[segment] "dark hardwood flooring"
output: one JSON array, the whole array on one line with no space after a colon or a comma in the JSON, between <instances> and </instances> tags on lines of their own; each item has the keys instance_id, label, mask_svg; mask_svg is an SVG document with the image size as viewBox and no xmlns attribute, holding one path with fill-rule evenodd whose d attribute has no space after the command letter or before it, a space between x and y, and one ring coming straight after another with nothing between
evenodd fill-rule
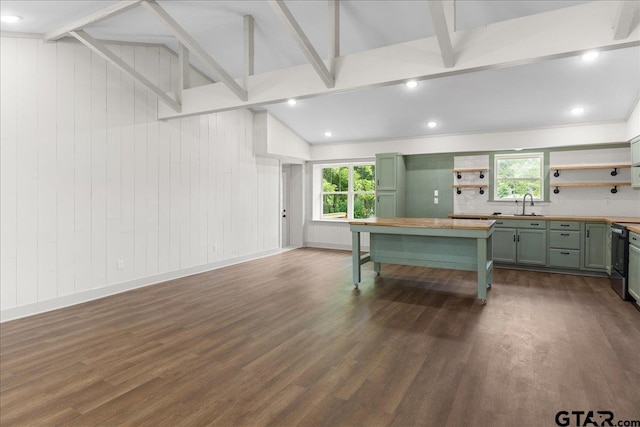
<instances>
[{"instance_id":1,"label":"dark hardwood flooring","mask_svg":"<svg viewBox=\"0 0 640 427\"><path fill-rule=\"evenodd\" d=\"M381 277L375 278L370 263L364 266L360 292L354 291L351 281L351 260L349 252L311 249L301 249L3 324L0 328L0 425L5 426L200 426L208 425L231 426L554 426L557 411L613 411L616 420L640 419L640 313L630 303L621 301L604 278L497 269L486 307L475 304L475 273L384 265Z\"/></svg>"}]
</instances>

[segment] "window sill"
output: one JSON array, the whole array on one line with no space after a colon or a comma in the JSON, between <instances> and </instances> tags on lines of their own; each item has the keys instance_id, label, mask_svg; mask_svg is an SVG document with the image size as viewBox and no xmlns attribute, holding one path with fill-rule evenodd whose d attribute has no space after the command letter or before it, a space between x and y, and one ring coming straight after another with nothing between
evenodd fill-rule
<instances>
[{"instance_id":1,"label":"window sill","mask_svg":"<svg viewBox=\"0 0 640 427\"><path fill-rule=\"evenodd\" d=\"M309 221L312 223L334 224L343 224L348 225L351 220L349 219L313 219Z\"/></svg>"}]
</instances>

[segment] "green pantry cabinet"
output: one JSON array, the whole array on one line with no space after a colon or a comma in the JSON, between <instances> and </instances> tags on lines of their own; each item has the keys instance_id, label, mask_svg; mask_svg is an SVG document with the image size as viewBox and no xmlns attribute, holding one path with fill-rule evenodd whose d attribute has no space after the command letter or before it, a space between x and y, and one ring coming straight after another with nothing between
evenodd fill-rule
<instances>
[{"instance_id":1,"label":"green pantry cabinet","mask_svg":"<svg viewBox=\"0 0 640 427\"><path fill-rule=\"evenodd\" d=\"M635 300L638 305L640 305L640 233L630 232L629 235L629 272L628 289L629 293Z\"/></svg>"},{"instance_id":2,"label":"green pantry cabinet","mask_svg":"<svg viewBox=\"0 0 640 427\"><path fill-rule=\"evenodd\" d=\"M404 157L398 153L385 153L376 155L376 217L401 217L405 216L405 208L406 204L405 195L405 168Z\"/></svg>"},{"instance_id":3,"label":"green pantry cabinet","mask_svg":"<svg viewBox=\"0 0 640 427\"><path fill-rule=\"evenodd\" d=\"M553 269L585 270L602 272L606 271L606 235L607 227L605 223L587 223L572 221L547 221L539 219L527 220L501 220L496 220L496 227L493 237L493 259L497 263L545 267Z\"/></svg>"}]
</instances>

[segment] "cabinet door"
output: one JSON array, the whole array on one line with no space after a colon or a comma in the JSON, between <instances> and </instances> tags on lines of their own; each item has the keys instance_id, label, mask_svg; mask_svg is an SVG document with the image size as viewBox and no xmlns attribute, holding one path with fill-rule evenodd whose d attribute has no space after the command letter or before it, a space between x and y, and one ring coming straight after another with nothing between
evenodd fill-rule
<instances>
[{"instance_id":1,"label":"cabinet door","mask_svg":"<svg viewBox=\"0 0 640 427\"><path fill-rule=\"evenodd\" d=\"M631 164L633 165L640 166L640 137L635 139L631 142Z\"/></svg>"},{"instance_id":2,"label":"cabinet door","mask_svg":"<svg viewBox=\"0 0 640 427\"><path fill-rule=\"evenodd\" d=\"M631 168L631 183L633 188L636 189L640 189L640 166L636 166Z\"/></svg>"},{"instance_id":3,"label":"cabinet door","mask_svg":"<svg viewBox=\"0 0 640 427\"><path fill-rule=\"evenodd\" d=\"M397 154L394 153L390 154L380 154L376 155L376 182L377 186L376 189L383 191L396 190L397 164Z\"/></svg>"},{"instance_id":4,"label":"cabinet door","mask_svg":"<svg viewBox=\"0 0 640 427\"><path fill-rule=\"evenodd\" d=\"M516 263L516 230L508 228L495 228L492 238L493 251L492 252L494 261L499 262L503 262Z\"/></svg>"},{"instance_id":5,"label":"cabinet door","mask_svg":"<svg viewBox=\"0 0 640 427\"><path fill-rule=\"evenodd\" d=\"M376 217L388 218L397 216L397 201L396 192L378 192L376 199Z\"/></svg>"},{"instance_id":6,"label":"cabinet door","mask_svg":"<svg viewBox=\"0 0 640 427\"><path fill-rule=\"evenodd\" d=\"M528 229L520 229L517 234L517 262L519 263L537 265L545 265L547 248L546 243L546 230Z\"/></svg>"},{"instance_id":7,"label":"cabinet door","mask_svg":"<svg viewBox=\"0 0 640 427\"><path fill-rule=\"evenodd\" d=\"M585 232L584 267L590 269L597 269L606 270L606 225L603 223L586 223Z\"/></svg>"},{"instance_id":8,"label":"cabinet door","mask_svg":"<svg viewBox=\"0 0 640 427\"><path fill-rule=\"evenodd\" d=\"M628 290L631 295L636 301L640 302L640 247L629 245L629 269Z\"/></svg>"}]
</instances>

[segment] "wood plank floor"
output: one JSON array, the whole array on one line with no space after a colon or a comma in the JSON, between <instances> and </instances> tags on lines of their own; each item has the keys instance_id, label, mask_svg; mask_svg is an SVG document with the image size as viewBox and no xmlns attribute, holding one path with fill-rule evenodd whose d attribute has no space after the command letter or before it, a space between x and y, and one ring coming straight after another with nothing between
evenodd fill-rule
<instances>
[{"instance_id":1,"label":"wood plank floor","mask_svg":"<svg viewBox=\"0 0 640 427\"><path fill-rule=\"evenodd\" d=\"M349 252L312 249L301 249L11 322L0 325L0 425L5 426L199 426L209 425L232 426L554 426L557 411L613 411L616 420L640 419L640 313L630 303L621 301L603 278L497 269L486 306L475 305L475 273L384 265L381 277L375 278L370 263L364 266L360 293L351 285L351 260Z\"/></svg>"}]
</instances>

